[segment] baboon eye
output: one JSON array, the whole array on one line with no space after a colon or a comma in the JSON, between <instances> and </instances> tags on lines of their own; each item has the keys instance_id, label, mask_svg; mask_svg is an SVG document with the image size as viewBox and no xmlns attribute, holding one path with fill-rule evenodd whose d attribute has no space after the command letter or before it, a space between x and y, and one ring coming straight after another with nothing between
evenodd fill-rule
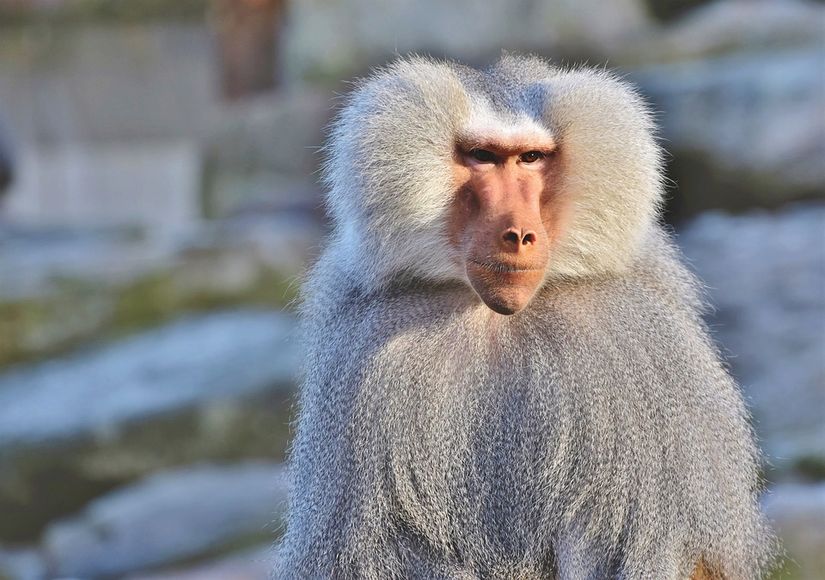
<instances>
[{"instance_id":1,"label":"baboon eye","mask_svg":"<svg viewBox=\"0 0 825 580\"><path fill-rule=\"evenodd\" d=\"M545 154L540 151L530 151L525 153L520 156L520 161L524 163L533 163L545 157Z\"/></svg>"},{"instance_id":2,"label":"baboon eye","mask_svg":"<svg viewBox=\"0 0 825 580\"><path fill-rule=\"evenodd\" d=\"M492 163L496 161L496 155L492 152L488 150L480 149L474 149L469 152L470 157L471 157L476 161L482 163Z\"/></svg>"}]
</instances>

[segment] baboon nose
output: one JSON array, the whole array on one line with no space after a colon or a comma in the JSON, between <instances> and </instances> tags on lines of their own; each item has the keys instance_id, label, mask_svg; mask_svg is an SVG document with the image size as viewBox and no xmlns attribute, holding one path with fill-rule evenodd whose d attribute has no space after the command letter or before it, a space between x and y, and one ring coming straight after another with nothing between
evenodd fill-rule
<instances>
[{"instance_id":1,"label":"baboon nose","mask_svg":"<svg viewBox=\"0 0 825 580\"><path fill-rule=\"evenodd\" d=\"M511 227L506 230L502 235L502 243L505 249L512 251L517 251L535 245L537 238L536 234L534 231L527 229Z\"/></svg>"}]
</instances>

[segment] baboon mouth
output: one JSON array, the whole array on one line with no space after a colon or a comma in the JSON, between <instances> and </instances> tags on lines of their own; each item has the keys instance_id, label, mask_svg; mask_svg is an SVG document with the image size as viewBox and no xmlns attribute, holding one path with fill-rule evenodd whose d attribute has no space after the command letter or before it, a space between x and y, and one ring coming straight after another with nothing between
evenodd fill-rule
<instances>
[{"instance_id":1,"label":"baboon mouth","mask_svg":"<svg viewBox=\"0 0 825 580\"><path fill-rule=\"evenodd\" d=\"M535 272L543 271L543 268L527 265L509 264L502 262L485 262L473 259L468 260L473 265L487 271L494 273Z\"/></svg>"}]
</instances>

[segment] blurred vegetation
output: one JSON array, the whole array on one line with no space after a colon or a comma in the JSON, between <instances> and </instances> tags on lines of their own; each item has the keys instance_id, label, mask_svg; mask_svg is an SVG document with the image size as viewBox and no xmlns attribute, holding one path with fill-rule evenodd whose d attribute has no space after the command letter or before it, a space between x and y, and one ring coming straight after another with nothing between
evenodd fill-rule
<instances>
[{"instance_id":1,"label":"blurred vegetation","mask_svg":"<svg viewBox=\"0 0 825 580\"><path fill-rule=\"evenodd\" d=\"M105 288L87 281L72 279L57 280L55 292L48 296L0 303L0 367L61 354L92 342L103 342L158 325L188 313L209 311L225 307L256 306L284 309L296 300L299 285L293 277L262 267L253 283L242 288L188 288L180 283L174 272L157 272L115 288ZM53 321L60 321L62 336L52 335ZM83 321L79 324L71 324L74 317Z\"/></svg>"},{"instance_id":2,"label":"blurred vegetation","mask_svg":"<svg viewBox=\"0 0 825 580\"><path fill-rule=\"evenodd\" d=\"M797 580L803 578L802 571L799 565L790 557L784 556L779 560L774 569L766 579L767 580Z\"/></svg>"},{"instance_id":3,"label":"blurred vegetation","mask_svg":"<svg viewBox=\"0 0 825 580\"><path fill-rule=\"evenodd\" d=\"M668 223L681 224L704 212L721 208L732 213L748 212L755 207L777 210L789 201L775 193L787 187L781 178L768 171L746 173L720 165L711 153L693 148L683 147L678 150L678 155L666 155L665 170L669 184L665 208L665 218ZM794 195L794 201L818 200L822 198L822 188L818 187L798 188Z\"/></svg>"},{"instance_id":4,"label":"blurred vegetation","mask_svg":"<svg viewBox=\"0 0 825 580\"><path fill-rule=\"evenodd\" d=\"M141 22L203 20L211 0L67 0L47 9L27 2L0 0L0 27L11 27L28 24L74 24L92 21L134 23Z\"/></svg>"},{"instance_id":5,"label":"blurred vegetation","mask_svg":"<svg viewBox=\"0 0 825 580\"><path fill-rule=\"evenodd\" d=\"M94 498L147 474L181 465L203 462L230 463L246 459L285 460L292 418L291 391L274 386L268 393L241 400L223 408L194 409L130 424L108 438L91 436L41 449L36 453L21 453L14 460L14 476L0 478L0 537L13 542L36 542L49 522L75 512Z\"/></svg>"},{"instance_id":6,"label":"blurred vegetation","mask_svg":"<svg viewBox=\"0 0 825 580\"><path fill-rule=\"evenodd\" d=\"M691 10L700 6L711 3L712 0L646 0L647 7L651 15L661 21L667 22L675 20L679 18Z\"/></svg>"},{"instance_id":7,"label":"blurred vegetation","mask_svg":"<svg viewBox=\"0 0 825 580\"><path fill-rule=\"evenodd\" d=\"M798 459L794 465L794 473L798 474L804 480L812 482L816 482L825 481L825 459L817 456L805 456Z\"/></svg>"},{"instance_id":8,"label":"blurred vegetation","mask_svg":"<svg viewBox=\"0 0 825 580\"><path fill-rule=\"evenodd\" d=\"M67 0L47 9L40 6L33 7L31 3L12 0L0 0L0 26L10 26L44 21L62 24L96 21L101 22L144 22L164 20L181 21L203 19L212 0ZM675 20L697 7L710 3L713 0L647 0L646 4L651 15L660 21L667 22Z\"/></svg>"}]
</instances>

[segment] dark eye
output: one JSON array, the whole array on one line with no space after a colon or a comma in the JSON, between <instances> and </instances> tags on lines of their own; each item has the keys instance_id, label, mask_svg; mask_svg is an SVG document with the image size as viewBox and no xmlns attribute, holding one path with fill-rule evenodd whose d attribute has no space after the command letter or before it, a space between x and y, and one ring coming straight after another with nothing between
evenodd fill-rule
<instances>
[{"instance_id":1,"label":"dark eye","mask_svg":"<svg viewBox=\"0 0 825 580\"><path fill-rule=\"evenodd\" d=\"M492 163L496 161L496 155L492 152L487 150L481 149L474 149L469 152L470 157L476 161L482 163Z\"/></svg>"},{"instance_id":2,"label":"dark eye","mask_svg":"<svg viewBox=\"0 0 825 580\"><path fill-rule=\"evenodd\" d=\"M524 163L533 163L545 157L545 154L539 151L528 151L530 152L523 153L520 157L520 161Z\"/></svg>"}]
</instances>

